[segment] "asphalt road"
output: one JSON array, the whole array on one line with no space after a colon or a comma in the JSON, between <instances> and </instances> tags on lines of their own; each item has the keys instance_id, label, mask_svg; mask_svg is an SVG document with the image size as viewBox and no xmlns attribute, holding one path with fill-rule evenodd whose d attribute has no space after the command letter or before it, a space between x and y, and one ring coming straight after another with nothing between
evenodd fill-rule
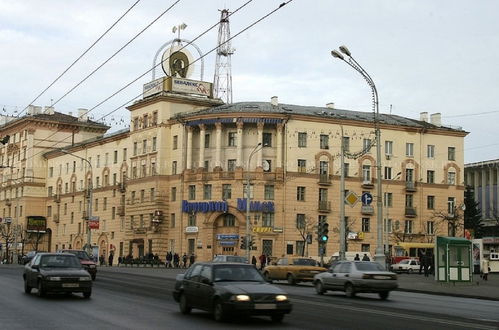
<instances>
[{"instance_id":1,"label":"asphalt road","mask_svg":"<svg viewBox=\"0 0 499 330\"><path fill-rule=\"evenodd\" d=\"M364 294L354 299L349 299L340 293L327 294L323 296L316 295L311 287L306 285L296 286L281 285L290 294L294 307L293 312L285 318L282 324L272 324L268 318L258 317L244 319L235 318L227 323L220 324L214 321L209 313L194 310L191 315L185 316L181 314L171 295L174 274L162 272L147 274L100 269L94 285L92 299L84 300L81 295L38 297L34 294L28 295L23 292L22 268L17 266L0 265L0 329L143 329L236 329L397 329L499 329L499 302L482 300L401 292L392 292L389 301L380 301L375 294Z\"/></svg>"}]
</instances>

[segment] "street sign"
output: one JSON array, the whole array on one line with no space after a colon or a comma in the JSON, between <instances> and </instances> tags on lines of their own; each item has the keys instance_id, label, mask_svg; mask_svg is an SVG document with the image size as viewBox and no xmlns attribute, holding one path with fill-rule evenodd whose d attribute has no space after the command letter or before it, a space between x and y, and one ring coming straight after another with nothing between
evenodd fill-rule
<instances>
[{"instance_id":1,"label":"street sign","mask_svg":"<svg viewBox=\"0 0 499 330\"><path fill-rule=\"evenodd\" d=\"M349 192L345 197L345 202L352 207L359 201L359 196L353 192Z\"/></svg>"},{"instance_id":2,"label":"street sign","mask_svg":"<svg viewBox=\"0 0 499 330\"><path fill-rule=\"evenodd\" d=\"M369 205L371 204L373 200L373 196L370 193L366 192L362 194L361 199L363 204L365 205Z\"/></svg>"}]
</instances>

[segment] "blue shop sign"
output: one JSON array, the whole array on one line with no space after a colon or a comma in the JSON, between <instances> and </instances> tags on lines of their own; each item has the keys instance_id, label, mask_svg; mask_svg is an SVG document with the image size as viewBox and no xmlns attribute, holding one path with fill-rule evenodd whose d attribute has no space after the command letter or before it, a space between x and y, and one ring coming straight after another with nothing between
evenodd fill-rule
<instances>
[{"instance_id":1,"label":"blue shop sign","mask_svg":"<svg viewBox=\"0 0 499 330\"><path fill-rule=\"evenodd\" d=\"M262 202L258 201L250 201L250 211L253 212L258 212L271 213L275 212L274 203L275 202L267 201ZM238 198L237 201L237 209L242 212L245 212L247 208L247 202L246 198Z\"/></svg>"},{"instance_id":2,"label":"blue shop sign","mask_svg":"<svg viewBox=\"0 0 499 330\"><path fill-rule=\"evenodd\" d=\"M220 201L198 202L189 202L183 199L182 204L182 212L192 213L201 212L205 213L210 212L228 212L228 206L227 201Z\"/></svg>"},{"instance_id":3,"label":"blue shop sign","mask_svg":"<svg viewBox=\"0 0 499 330\"><path fill-rule=\"evenodd\" d=\"M219 244L222 246L232 246L236 245L237 242L235 241L219 241Z\"/></svg>"},{"instance_id":4,"label":"blue shop sign","mask_svg":"<svg viewBox=\"0 0 499 330\"><path fill-rule=\"evenodd\" d=\"M217 240L237 240L239 239L239 235L237 234L217 234Z\"/></svg>"}]
</instances>

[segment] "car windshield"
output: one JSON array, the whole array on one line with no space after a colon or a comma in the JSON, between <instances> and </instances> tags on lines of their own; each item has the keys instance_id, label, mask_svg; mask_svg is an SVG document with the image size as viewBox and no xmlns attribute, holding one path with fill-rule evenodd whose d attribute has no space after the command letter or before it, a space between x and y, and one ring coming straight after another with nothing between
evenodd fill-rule
<instances>
[{"instance_id":1,"label":"car windshield","mask_svg":"<svg viewBox=\"0 0 499 330\"><path fill-rule=\"evenodd\" d=\"M405 260L400 261L400 264L408 264L410 260L407 259Z\"/></svg>"},{"instance_id":2,"label":"car windshield","mask_svg":"<svg viewBox=\"0 0 499 330\"><path fill-rule=\"evenodd\" d=\"M384 271L384 270L381 265L375 262L359 262L355 263L356 267L359 271Z\"/></svg>"},{"instance_id":3,"label":"car windshield","mask_svg":"<svg viewBox=\"0 0 499 330\"><path fill-rule=\"evenodd\" d=\"M81 267L80 263L76 257L71 255L50 255L46 256L42 256L40 263L40 267L45 268L79 268Z\"/></svg>"},{"instance_id":4,"label":"car windshield","mask_svg":"<svg viewBox=\"0 0 499 330\"><path fill-rule=\"evenodd\" d=\"M242 257L234 256L227 256L226 258L227 262L233 262L246 263L246 258Z\"/></svg>"},{"instance_id":5,"label":"car windshield","mask_svg":"<svg viewBox=\"0 0 499 330\"><path fill-rule=\"evenodd\" d=\"M218 266L214 268L214 274L213 272L215 282L228 281L248 281L263 282L264 280L262 276L253 266L249 265L229 265L227 266Z\"/></svg>"},{"instance_id":6,"label":"car windshield","mask_svg":"<svg viewBox=\"0 0 499 330\"><path fill-rule=\"evenodd\" d=\"M90 258L87 253L86 251L67 251L67 253L69 253L73 254L79 258L79 259L86 260L90 260Z\"/></svg>"},{"instance_id":7,"label":"car windshield","mask_svg":"<svg viewBox=\"0 0 499 330\"><path fill-rule=\"evenodd\" d=\"M316 266L317 264L316 260L304 258L299 258L301 259L294 259L293 261L293 265L308 266Z\"/></svg>"}]
</instances>

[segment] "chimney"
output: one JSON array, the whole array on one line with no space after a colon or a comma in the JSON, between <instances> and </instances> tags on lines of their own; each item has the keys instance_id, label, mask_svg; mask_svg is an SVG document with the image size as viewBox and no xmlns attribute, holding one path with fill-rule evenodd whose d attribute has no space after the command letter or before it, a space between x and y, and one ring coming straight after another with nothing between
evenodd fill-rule
<instances>
[{"instance_id":1,"label":"chimney","mask_svg":"<svg viewBox=\"0 0 499 330\"><path fill-rule=\"evenodd\" d=\"M334 102L330 102L326 104L326 107L330 109L335 109L335 105Z\"/></svg>"},{"instance_id":2,"label":"chimney","mask_svg":"<svg viewBox=\"0 0 499 330\"><path fill-rule=\"evenodd\" d=\"M420 121L427 122L428 122L428 112L420 112Z\"/></svg>"},{"instance_id":3,"label":"chimney","mask_svg":"<svg viewBox=\"0 0 499 330\"><path fill-rule=\"evenodd\" d=\"M88 117L87 112L88 114L88 109L79 108L78 111L78 121L81 122L86 122L88 121Z\"/></svg>"},{"instance_id":4,"label":"chimney","mask_svg":"<svg viewBox=\"0 0 499 330\"><path fill-rule=\"evenodd\" d=\"M440 127L441 125L441 113L435 113L430 115L430 123L436 126Z\"/></svg>"},{"instance_id":5,"label":"chimney","mask_svg":"<svg viewBox=\"0 0 499 330\"><path fill-rule=\"evenodd\" d=\"M50 106L45 106L44 109L44 114L53 115L54 113L54 107Z\"/></svg>"},{"instance_id":6,"label":"chimney","mask_svg":"<svg viewBox=\"0 0 499 330\"><path fill-rule=\"evenodd\" d=\"M277 107L278 105L278 98L277 96L273 96L272 98L271 96L271 105Z\"/></svg>"}]
</instances>

